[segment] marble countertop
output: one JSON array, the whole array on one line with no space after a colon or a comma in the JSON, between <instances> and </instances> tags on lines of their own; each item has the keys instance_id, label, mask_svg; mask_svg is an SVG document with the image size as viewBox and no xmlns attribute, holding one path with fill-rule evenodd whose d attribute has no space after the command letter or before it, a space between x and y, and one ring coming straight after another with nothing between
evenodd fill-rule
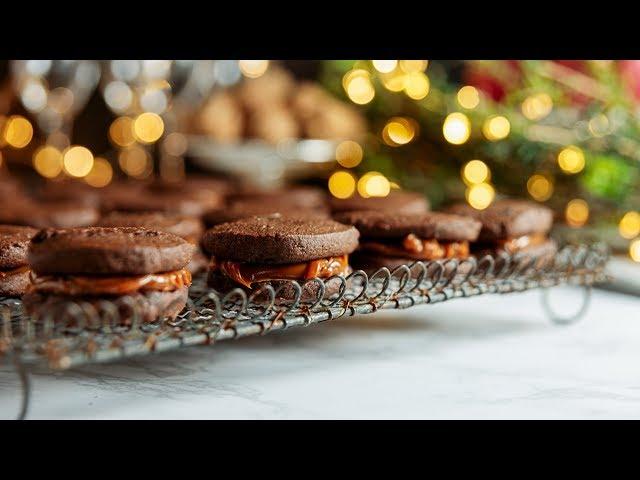
<instances>
[{"instance_id":1,"label":"marble countertop","mask_svg":"<svg viewBox=\"0 0 640 480\"><path fill-rule=\"evenodd\" d=\"M167 419L207 418L216 419L283 419L524 418L640 418L640 298L595 289L587 316L572 326L551 325L540 306L540 291L486 296L338 320L261 337L222 342L212 347L192 347L181 351L105 365L90 365L56 375L43 371L33 373L33 397L28 418ZM19 408L18 378L4 366L0 371L0 418L12 418ZM575 310L581 294L576 288L561 287L550 296L553 304L566 311Z\"/></svg>"}]
</instances>

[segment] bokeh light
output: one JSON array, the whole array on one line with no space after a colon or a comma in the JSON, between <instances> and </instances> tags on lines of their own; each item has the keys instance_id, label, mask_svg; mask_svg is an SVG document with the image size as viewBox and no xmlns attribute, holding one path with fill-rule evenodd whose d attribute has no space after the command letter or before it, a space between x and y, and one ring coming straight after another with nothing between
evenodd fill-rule
<instances>
[{"instance_id":1,"label":"bokeh light","mask_svg":"<svg viewBox=\"0 0 640 480\"><path fill-rule=\"evenodd\" d=\"M94 160L93 166L89 173L84 177L84 181L89 185L96 188L101 188L110 184L113 177L113 169L110 163L105 159L97 156Z\"/></svg>"},{"instance_id":2,"label":"bokeh light","mask_svg":"<svg viewBox=\"0 0 640 480\"><path fill-rule=\"evenodd\" d=\"M477 107L480 102L480 98L479 91L473 86L468 85L463 87L458 91L457 96L457 100L460 105L464 108L469 109L473 109Z\"/></svg>"},{"instance_id":3,"label":"bokeh light","mask_svg":"<svg viewBox=\"0 0 640 480\"><path fill-rule=\"evenodd\" d=\"M158 140L162 135L164 131L164 123L162 119L158 114L150 112L146 112L139 115L134 121L133 128L133 132L137 140L143 143L152 143Z\"/></svg>"},{"instance_id":4,"label":"bokeh light","mask_svg":"<svg viewBox=\"0 0 640 480\"><path fill-rule=\"evenodd\" d=\"M619 223L619 232L622 237L626 239L630 239L634 238L640 234L640 213L636 211L628 211L622 218Z\"/></svg>"},{"instance_id":5,"label":"bokeh light","mask_svg":"<svg viewBox=\"0 0 640 480\"><path fill-rule=\"evenodd\" d=\"M479 184L488 181L490 178L490 171L487 165L483 161L475 159L468 162L463 166L462 173L463 180L469 185L475 184Z\"/></svg>"},{"instance_id":6,"label":"bokeh light","mask_svg":"<svg viewBox=\"0 0 640 480\"><path fill-rule=\"evenodd\" d=\"M585 166L585 156L581 149L572 145L561 150L558 155L557 159L559 167L567 174L576 174L583 170Z\"/></svg>"},{"instance_id":7,"label":"bokeh light","mask_svg":"<svg viewBox=\"0 0 640 480\"><path fill-rule=\"evenodd\" d=\"M603 114L598 114L591 119L588 123L588 128L590 133L595 137L601 137L607 135L610 131L610 124L609 120L607 116Z\"/></svg>"},{"instance_id":8,"label":"bokeh light","mask_svg":"<svg viewBox=\"0 0 640 480\"><path fill-rule=\"evenodd\" d=\"M502 116L492 116L485 121L483 125L483 133L486 138L491 141L497 141L505 138L509 135L510 131L510 122L506 117Z\"/></svg>"},{"instance_id":9,"label":"bokeh light","mask_svg":"<svg viewBox=\"0 0 640 480\"><path fill-rule=\"evenodd\" d=\"M46 178L55 178L63 171L63 159L62 152L53 146L47 145L39 148L33 155L33 165L36 171L42 176Z\"/></svg>"},{"instance_id":10,"label":"bokeh light","mask_svg":"<svg viewBox=\"0 0 640 480\"><path fill-rule=\"evenodd\" d=\"M632 242L631 243L629 249L629 254L632 260L636 262L640 262L640 239L637 239Z\"/></svg>"},{"instance_id":11,"label":"bokeh light","mask_svg":"<svg viewBox=\"0 0 640 480\"><path fill-rule=\"evenodd\" d=\"M6 143L15 148L22 148L28 145L33 136L33 128L29 120L19 115L9 116L4 126L3 137Z\"/></svg>"},{"instance_id":12,"label":"bokeh light","mask_svg":"<svg viewBox=\"0 0 640 480\"><path fill-rule=\"evenodd\" d=\"M144 178L148 176L152 167L149 155L145 149L139 146L135 145L121 151L118 156L118 162L120 167L127 175L138 178Z\"/></svg>"},{"instance_id":13,"label":"bokeh light","mask_svg":"<svg viewBox=\"0 0 640 480\"><path fill-rule=\"evenodd\" d=\"M446 140L450 143L457 145L465 143L468 139L470 135L470 130L471 126L468 117L464 114L459 112L455 112L448 115L445 120L443 126L443 134Z\"/></svg>"},{"instance_id":14,"label":"bokeh light","mask_svg":"<svg viewBox=\"0 0 640 480\"><path fill-rule=\"evenodd\" d=\"M399 64L400 68L403 72L408 74L413 73L424 72L428 65L428 60L400 60Z\"/></svg>"},{"instance_id":15,"label":"bokeh light","mask_svg":"<svg viewBox=\"0 0 640 480\"><path fill-rule=\"evenodd\" d=\"M414 72L406 75L404 82L404 91L407 96L415 100L419 100L424 98L428 95L430 88L430 83L428 77L422 72Z\"/></svg>"},{"instance_id":16,"label":"bokeh light","mask_svg":"<svg viewBox=\"0 0 640 480\"><path fill-rule=\"evenodd\" d=\"M400 117L392 117L387 123L383 129L382 134L383 141L388 145L393 146L398 146L406 144L413 140L416 134L416 128L413 122L406 118Z\"/></svg>"},{"instance_id":17,"label":"bokeh light","mask_svg":"<svg viewBox=\"0 0 640 480\"><path fill-rule=\"evenodd\" d=\"M526 118L533 121L540 120L549 115L553 107L553 102L550 96L545 93L541 93L527 97L523 102L521 106L521 111Z\"/></svg>"},{"instance_id":18,"label":"bokeh light","mask_svg":"<svg viewBox=\"0 0 640 480\"><path fill-rule=\"evenodd\" d=\"M361 105L369 103L375 97L375 90L371 82L369 74L366 70L360 69L349 71L343 78L343 86L350 100L355 103Z\"/></svg>"},{"instance_id":19,"label":"bokeh light","mask_svg":"<svg viewBox=\"0 0 640 480\"><path fill-rule=\"evenodd\" d=\"M488 207L492 202L495 196L495 191L492 185L485 183L480 183L469 186L466 190L465 195L469 205L478 210L482 210Z\"/></svg>"},{"instance_id":20,"label":"bokeh light","mask_svg":"<svg viewBox=\"0 0 640 480\"><path fill-rule=\"evenodd\" d=\"M249 78L257 78L263 75L267 70L269 66L269 60L240 60L238 63L241 73L245 76Z\"/></svg>"},{"instance_id":21,"label":"bokeh light","mask_svg":"<svg viewBox=\"0 0 640 480\"><path fill-rule=\"evenodd\" d=\"M187 138L182 133L174 132L168 135L167 135L163 142L163 147L165 151L169 154L173 156L181 156L185 154L187 150L188 146Z\"/></svg>"},{"instance_id":22,"label":"bokeh light","mask_svg":"<svg viewBox=\"0 0 640 480\"><path fill-rule=\"evenodd\" d=\"M119 147L127 147L132 145L135 143L135 139L133 131L133 120L129 117L122 116L115 119L109 127L109 138L113 144Z\"/></svg>"},{"instance_id":23,"label":"bokeh light","mask_svg":"<svg viewBox=\"0 0 640 480\"><path fill-rule=\"evenodd\" d=\"M63 157L63 167L65 172L72 177L84 177L90 172L93 167L94 161L94 157L91 151L87 147L77 146L72 146L65 150Z\"/></svg>"},{"instance_id":24,"label":"bokeh light","mask_svg":"<svg viewBox=\"0 0 640 480\"><path fill-rule=\"evenodd\" d=\"M533 199L540 202L543 202L547 200L552 196L554 188L553 184L551 180L545 176L540 174L534 174L528 179L527 184L527 190Z\"/></svg>"},{"instance_id":25,"label":"bokeh light","mask_svg":"<svg viewBox=\"0 0 640 480\"><path fill-rule=\"evenodd\" d=\"M567 205L565 211L565 217L568 225L575 228L581 227L586 224L589 217L589 207L586 201L582 199L572 199Z\"/></svg>"},{"instance_id":26,"label":"bokeh light","mask_svg":"<svg viewBox=\"0 0 640 480\"><path fill-rule=\"evenodd\" d=\"M366 173L358 180L357 187L358 192L363 198L376 197L384 197L389 195L391 188L389 180L379 172L371 171Z\"/></svg>"},{"instance_id":27,"label":"bokeh light","mask_svg":"<svg viewBox=\"0 0 640 480\"><path fill-rule=\"evenodd\" d=\"M398 60L373 60L372 63L374 67L378 72L383 73L389 73L396 69L398 65Z\"/></svg>"},{"instance_id":28,"label":"bokeh light","mask_svg":"<svg viewBox=\"0 0 640 480\"><path fill-rule=\"evenodd\" d=\"M123 112L130 108L134 99L134 94L130 87L125 83L121 81L112 81L105 87L104 96L105 101L112 110L116 112Z\"/></svg>"},{"instance_id":29,"label":"bokeh light","mask_svg":"<svg viewBox=\"0 0 640 480\"><path fill-rule=\"evenodd\" d=\"M352 168L357 166L363 160L363 148L355 141L348 140L340 143L336 149L336 159L340 165L346 168Z\"/></svg>"},{"instance_id":30,"label":"bokeh light","mask_svg":"<svg viewBox=\"0 0 640 480\"><path fill-rule=\"evenodd\" d=\"M405 80L406 76L401 70L397 69L387 74L382 74L380 77L383 84L386 89L392 92L400 92L404 89L405 85Z\"/></svg>"},{"instance_id":31,"label":"bokeh light","mask_svg":"<svg viewBox=\"0 0 640 480\"><path fill-rule=\"evenodd\" d=\"M328 181L328 187L330 192L334 197L342 199L350 197L354 194L356 186L356 181L353 175L346 171L335 171L330 177Z\"/></svg>"}]
</instances>

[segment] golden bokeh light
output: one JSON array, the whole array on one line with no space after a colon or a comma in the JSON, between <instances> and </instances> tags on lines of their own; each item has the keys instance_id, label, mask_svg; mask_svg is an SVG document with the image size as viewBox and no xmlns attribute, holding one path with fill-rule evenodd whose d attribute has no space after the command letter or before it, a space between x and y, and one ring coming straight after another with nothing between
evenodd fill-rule
<instances>
[{"instance_id":1,"label":"golden bokeh light","mask_svg":"<svg viewBox=\"0 0 640 480\"><path fill-rule=\"evenodd\" d=\"M465 195L468 203L475 209L482 210L488 207L492 202L495 196L495 191L491 184L485 183L480 183L469 186L466 190Z\"/></svg>"},{"instance_id":2,"label":"golden bokeh light","mask_svg":"<svg viewBox=\"0 0 640 480\"><path fill-rule=\"evenodd\" d=\"M583 151L578 147L571 145L561 150L558 155L557 159L559 167L567 174L576 174L583 170L585 166L585 157Z\"/></svg>"},{"instance_id":3,"label":"golden bokeh light","mask_svg":"<svg viewBox=\"0 0 640 480\"><path fill-rule=\"evenodd\" d=\"M113 176L113 169L110 163L105 159L100 157L96 157L91 171L84 177L84 181L89 185L96 188L103 188L111 183Z\"/></svg>"},{"instance_id":4,"label":"golden bokeh light","mask_svg":"<svg viewBox=\"0 0 640 480\"><path fill-rule=\"evenodd\" d=\"M392 117L387 123L383 129L382 134L383 141L388 145L395 146L405 145L415 138L416 132L414 124L408 119L401 117Z\"/></svg>"},{"instance_id":5,"label":"golden bokeh light","mask_svg":"<svg viewBox=\"0 0 640 480\"><path fill-rule=\"evenodd\" d=\"M362 105L369 103L375 97L375 90L369 78L368 72L361 70L361 71L366 72L366 75L359 74L351 76L346 82L346 87L345 89L348 96L351 101L357 104Z\"/></svg>"},{"instance_id":6,"label":"golden bokeh light","mask_svg":"<svg viewBox=\"0 0 640 480\"><path fill-rule=\"evenodd\" d=\"M3 131L3 138L6 143L15 148L22 148L28 145L33 136L33 128L30 122L24 117L19 115L15 115L9 117L6 121Z\"/></svg>"},{"instance_id":7,"label":"golden bokeh light","mask_svg":"<svg viewBox=\"0 0 640 480\"><path fill-rule=\"evenodd\" d=\"M383 84L386 89L392 92L400 92L404 89L405 85L405 80L406 76L401 70L397 69L387 74L382 74L380 77Z\"/></svg>"},{"instance_id":8,"label":"golden bokeh light","mask_svg":"<svg viewBox=\"0 0 640 480\"><path fill-rule=\"evenodd\" d=\"M84 177L90 172L93 167L94 161L94 157L91 151L87 147L77 146L72 146L65 150L63 157L63 167L65 172L72 177Z\"/></svg>"},{"instance_id":9,"label":"golden bokeh light","mask_svg":"<svg viewBox=\"0 0 640 480\"><path fill-rule=\"evenodd\" d=\"M181 156L185 154L188 148L188 144L186 136L178 132L174 132L168 135L167 135L163 142L163 147L166 153L173 156Z\"/></svg>"},{"instance_id":10,"label":"golden bokeh light","mask_svg":"<svg viewBox=\"0 0 640 480\"><path fill-rule=\"evenodd\" d=\"M533 121L540 120L550 114L553 108L553 102L550 96L544 92L539 94L533 95L526 98L521 105L521 111L526 118Z\"/></svg>"},{"instance_id":11,"label":"golden bokeh light","mask_svg":"<svg viewBox=\"0 0 640 480\"><path fill-rule=\"evenodd\" d=\"M358 192L363 198L376 197L386 197L390 192L391 188L389 180L379 172L371 171L366 173L358 180L357 187Z\"/></svg>"},{"instance_id":12,"label":"golden bokeh light","mask_svg":"<svg viewBox=\"0 0 640 480\"><path fill-rule=\"evenodd\" d=\"M640 262L640 239L637 239L632 242L631 243L629 249L629 254L631 259L636 262Z\"/></svg>"},{"instance_id":13,"label":"golden bokeh light","mask_svg":"<svg viewBox=\"0 0 640 480\"><path fill-rule=\"evenodd\" d=\"M340 165L346 168L352 168L360 164L363 158L363 148L355 141L348 140L340 143L336 149L336 159Z\"/></svg>"},{"instance_id":14,"label":"golden bokeh light","mask_svg":"<svg viewBox=\"0 0 640 480\"><path fill-rule=\"evenodd\" d=\"M130 176L138 178L143 178L147 176L150 167L151 161L147 152L145 149L139 146L133 146L123 150L118 154L118 163L123 172Z\"/></svg>"},{"instance_id":15,"label":"golden bokeh light","mask_svg":"<svg viewBox=\"0 0 640 480\"><path fill-rule=\"evenodd\" d=\"M626 239L630 239L634 238L640 234L640 213L636 211L628 211L622 218L619 223L619 232L622 237Z\"/></svg>"},{"instance_id":16,"label":"golden bokeh light","mask_svg":"<svg viewBox=\"0 0 640 480\"><path fill-rule=\"evenodd\" d=\"M33 160L33 165L36 171L42 176L46 178L55 178L63 171L63 159L62 152L53 146L49 145L45 146L41 147L34 153Z\"/></svg>"},{"instance_id":17,"label":"golden bokeh light","mask_svg":"<svg viewBox=\"0 0 640 480\"><path fill-rule=\"evenodd\" d=\"M257 78L263 75L267 70L269 66L269 60L239 60L238 65L240 70L243 75L249 78Z\"/></svg>"},{"instance_id":18,"label":"golden bokeh light","mask_svg":"<svg viewBox=\"0 0 640 480\"><path fill-rule=\"evenodd\" d=\"M549 199L553 195L554 186L551 180L545 176L540 174L534 174L528 179L527 184L527 189L532 198L537 201L543 202Z\"/></svg>"},{"instance_id":19,"label":"golden bokeh light","mask_svg":"<svg viewBox=\"0 0 640 480\"><path fill-rule=\"evenodd\" d=\"M136 139L143 143L152 143L158 140L162 135L164 131L164 123L162 119L158 114L150 112L145 112L136 117L133 126L133 132Z\"/></svg>"},{"instance_id":20,"label":"golden bokeh light","mask_svg":"<svg viewBox=\"0 0 640 480\"><path fill-rule=\"evenodd\" d=\"M589 217L589 207L586 201L582 199L572 199L567 205L565 211L565 217L568 225L575 228L583 226L587 221Z\"/></svg>"},{"instance_id":21,"label":"golden bokeh light","mask_svg":"<svg viewBox=\"0 0 640 480\"><path fill-rule=\"evenodd\" d=\"M424 72L428 65L428 60L400 60L399 65L402 71L409 74L412 73Z\"/></svg>"},{"instance_id":22,"label":"golden bokeh light","mask_svg":"<svg viewBox=\"0 0 640 480\"><path fill-rule=\"evenodd\" d=\"M474 109L479 105L480 101L480 95L478 90L472 86L468 85L463 87L458 91L457 96L457 100L460 105L464 108L469 109Z\"/></svg>"},{"instance_id":23,"label":"golden bokeh light","mask_svg":"<svg viewBox=\"0 0 640 480\"><path fill-rule=\"evenodd\" d=\"M443 124L443 134L446 140L450 143L457 145L465 143L469 139L471 126L468 118L465 114L458 112L454 112L447 116Z\"/></svg>"},{"instance_id":24,"label":"golden bokeh light","mask_svg":"<svg viewBox=\"0 0 640 480\"><path fill-rule=\"evenodd\" d=\"M342 82L343 89L347 92L350 82L357 78L362 78L370 80L370 72L362 68L356 68L351 70L350 70L343 75Z\"/></svg>"},{"instance_id":25,"label":"golden bokeh light","mask_svg":"<svg viewBox=\"0 0 640 480\"><path fill-rule=\"evenodd\" d=\"M595 137L601 137L610 133L610 124L609 120L607 116L603 114L598 114L588 121L588 128L591 134Z\"/></svg>"},{"instance_id":26,"label":"golden bokeh light","mask_svg":"<svg viewBox=\"0 0 640 480\"><path fill-rule=\"evenodd\" d=\"M335 171L330 177L328 181L328 187L331 194L335 197L341 199L348 198L354 194L356 186L356 181L353 175L346 171Z\"/></svg>"},{"instance_id":27,"label":"golden bokeh light","mask_svg":"<svg viewBox=\"0 0 640 480\"><path fill-rule=\"evenodd\" d=\"M506 117L502 116L492 116L485 121L483 125L483 133L486 138L491 141L496 141L501 140L505 138L509 135L510 131L510 122Z\"/></svg>"},{"instance_id":28,"label":"golden bokeh light","mask_svg":"<svg viewBox=\"0 0 640 480\"><path fill-rule=\"evenodd\" d=\"M389 73L396 69L398 65L398 60L372 60L373 67L380 73Z\"/></svg>"},{"instance_id":29,"label":"golden bokeh light","mask_svg":"<svg viewBox=\"0 0 640 480\"><path fill-rule=\"evenodd\" d=\"M129 117L123 116L115 119L111 124L109 128L109 138L113 144L119 147L127 147L132 145L135 143L135 139L133 131L133 120Z\"/></svg>"},{"instance_id":30,"label":"golden bokeh light","mask_svg":"<svg viewBox=\"0 0 640 480\"><path fill-rule=\"evenodd\" d=\"M422 72L414 72L406 75L404 81L404 91L407 96L415 100L419 100L424 98L428 95L430 88L430 83L428 77Z\"/></svg>"},{"instance_id":31,"label":"golden bokeh light","mask_svg":"<svg viewBox=\"0 0 640 480\"><path fill-rule=\"evenodd\" d=\"M475 159L468 162L463 166L462 172L462 176L465 183L469 185L484 183L490 179L490 171L487 165L483 161Z\"/></svg>"}]
</instances>

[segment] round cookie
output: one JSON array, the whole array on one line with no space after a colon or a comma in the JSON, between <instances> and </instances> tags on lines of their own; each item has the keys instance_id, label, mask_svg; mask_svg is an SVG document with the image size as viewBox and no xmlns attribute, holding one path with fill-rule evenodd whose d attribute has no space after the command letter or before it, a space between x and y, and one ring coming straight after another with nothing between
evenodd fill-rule
<instances>
[{"instance_id":1,"label":"round cookie","mask_svg":"<svg viewBox=\"0 0 640 480\"><path fill-rule=\"evenodd\" d=\"M89 205L85 205L67 202L37 203L28 201L23 203L18 204L0 214L0 223L28 226L40 228L67 228L93 225L99 219L99 211L95 208Z\"/></svg>"},{"instance_id":2,"label":"round cookie","mask_svg":"<svg viewBox=\"0 0 640 480\"><path fill-rule=\"evenodd\" d=\"M355 226L363 237L370 238L400 238L410 234L414 234L421 238L456 241L474 241L477 237L482 225L478 220L468 217L437 212L431 212L420 214L394 214L382 211L354 211L335 214L334 219L342 223Z\"/></svg>"},{"instance_id":3,"label":"round cookie","mask_svg":"<svg viewBox=\"0 0 640 480\"><path fill-rule=\"evenodd\" d=\"M172 214L164 214L160 212L112 212L98 220L98 226L107 227L140 227L152 230L157 230L167 232L188 240L198 241L204 230L202 222L196 218L182 215Z\"/></svg>"},{"instance_id":4,"label":"round cookie","mask_svg":"<svg viewBox=\"0 0 640 480\"><path fill-rule=\"evenodd\" d=\"M205 249L217 258L241 262L279 264L299 262L351 253L357 247L359 235L356 229L328 219L303 219L275 215L271 216L257 216L219 225L205 232L202 243Z\"/></svg>"},{"instance_id":5,"label":"round cookie","mask_svg":"<svg viewBox=\"0 0 640 480\"><path fill-rule=\"evenodd\" d=\"M232 204L246 201L256 203L276 204L289 209L299 208L310 209L326 209L327 203L327 196L325 192L319 188L306 186L294 186L276 190L243 190L232 193L227 196L228 202Z\"/></svg>"},{"instance_id":6,"label":"round cookie","mask_svg":"<svg viewBox=\"0 0 640 480\"><path fill-rule=\"evenodd\" d=\"M345 199L331 198L330 203L331 209L334 213L347 211L366 210L387 211L395 213L410 214L417 214L429 212L430 207L429 203L424 195L415 192L401 191L393 191L386 197L374 197L364 198L358 195Z\"/></svg>"},{"instance_id":7,"label":"round cookie","mask_svg":"<svg viewBox=\"0 0 640 480\"><path fill-rule=\"evenodd\" d=\"M305 218L329 218L328 209L307 209L296 207L287 202L272 201L268 202L260 202L252 200L250 201L238 201L227 207L215 209L208 212L202 217L208 228L220 224L254 216L272 215L279 214L290 216L297 216Z\"/></svg>"},{"instance_id":8,"label":"round cookie","mask_svg":"<svg viewBox=\"0 0 640 480\"><path fill-rule=\"evenodd\" d=\"M24 226L6 225L0 225L0 270L11 270L28 264L28 253L29 243L32 237L38 233L36 229Z\"/></svg>"},{"instance_id":9,"label":"round cookie","mask_svg":"<svg viewBox=\"0 0 640 480\"><path fill-rule=\"evenodd\" d=\"M32 239L29 251L29 261L34 272L38 274L83 274L96 275L103 274L132 275L179 270L189 263L196 246L175 235L169 233L148 230L137 227L90 227L58 230L48 229L42 230Z\"/></svg>"}]
</instances>

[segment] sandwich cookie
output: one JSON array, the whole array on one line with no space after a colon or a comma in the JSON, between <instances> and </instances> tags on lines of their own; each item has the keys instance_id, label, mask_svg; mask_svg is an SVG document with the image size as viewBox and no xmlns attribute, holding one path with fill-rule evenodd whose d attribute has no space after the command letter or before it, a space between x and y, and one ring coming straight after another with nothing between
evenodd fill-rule
<instances>
[{"instance_id":1,"label":"sandwich cookie","mask_svg":"<svg viewBox=\"0 0 640 480\"><path fill-rule=\"evenodd\" d=\"M30 283L30 269L28 265L28 250L30 239L39 231L30 227L7 225L0 225L0 297L20 297L25 293L27 288Z\"/></svg>"},{"instance_id":2,"label":"sandwich cookie","mask_svg":"<svg viewBox=\"0 0 640 480\"><path fill-rule=\"evenodd\" d=\"M274 215L252 217L218 225L205 233L202 243L206 251L213 255L209 270L209 284L218 291L241 286L250 289L266 282L272 285L276 290L288 280L295 280L301 283L312 278L328 278L336 275L347 276L350 272L348 257L357 247L359 234L354 227L344 225L329 219L304 219ZM303 292L304 298L315 298L318 290L318 284L309 283ZM290 297L294 289L286 288L281 291L282 296ZM327 290L336 290L339 285L332 286L332 281Z\"/></svg>"},{"instance_id":3,"label":"sandwich cookie","mask_svg":"<svg viewBox=\"0 0 640 480\"><path fill-rule=\"evenodd\" d=\"M274 201L269 201L261 202L253 200L237 201L229 206L212 210L206 213L203 217L205 225L210 228L219 224L233 221L254 216L284 215L288 217L313 218L329 218L329 213L327 207L320 209L310 209L297 207L288 202Z\"/></svg>"},{"instance_id":4,"label":"sandwich cookie","mask_svg":"<svg viewBox=\"0 0 640 480\"><path fill-rule=\"evenodd\" d=\"M415 192L401 191L392 191L387 197L372 197L366 198L356 195L346 199L331 198L330 202L331 210L335 213L349 211L364 211L362 210L383 211L405 214L419 214L427 212L431 209L428 201L424 195Z\"/></svg>"},{"instance_id":5,"label":"sandwich cookie","mask_svg":"<svg viewBox=\"0 0 640 480\"><path fill-rule=\"evenodd\" d=\"M360 246L352 256L352 265L356 268L362 269L370 273L382 267L393 269L401 265L408 265L418 260L425 261L454 258L463 259L469 257L469 242L476 240L481 228L481 223L469 217L435 212L416 214L393 214L385 212L368 211L336 213L335 219L343 223L355 226L361 234Z\"/></svg>"},{"instance_id":6,"label":"sandwich cookie","mask_svg":"<svg viewBox=\"0 0 640 480\"><path fill-rule=\"evenodd\" d=\"M17 204L0 212L0 223L28 226L40 228L67 228L93 225L99 219L99 213L98 209L92 206L73 202L56 202L42 203L30 201L26 201Z\"/></svg>"},{"instance_id":7,"label":"sandwich cookie","mask_svg":"<svg viewBox=\"0 0 640 480\"><path fill-rule=\"evenodd\" d=\"M137 305L142 321L148 322L161 318L173 318L184 308L192 275L185 268L192 258L194 246L176 235L134 227L93 227L58 230L50 229L41 230L31 241L28 256L32 271L32 283L22 301L30 314L37 316L60 313L60 307L69 301L87 302L99 310L102 301L112 301L119 307L120 319L124 324L130 321L133 313L131 303L123 301L125 296Z\"/></svg>"},{"instance_id":8,"label":"sandwich cookie","mask_svg":"<svg viewBox=\"0 0 640 480\"><path fill-rule=\"evenodd\" d=\"M327 195L323 190L315 187L305 186L292 186L283 189L265 190L257 190L242 189L234 193L230 193L227 198L229 204L233 204L237 202L247 202L280 205L284 208L289 207L289 209L301 209L312 210L317 209L322 210L326 210L327 206Z\"/></svg>"},{"instance_id":9,"label":"sandwich cookie","mask_svg":"<svg viewBox=\"0 0 640 480\"><path fill-rule=\"evenodd\" d=\"M197 218L180 215L165 214L158 212L113 212L101 218L98 223L98 226L107 227L140 227L152 230L167 232L179 236L196 247L193 257L186 268L193 274L203 271L207 266L208 260L200 249L199 244L204 230L204 226L201 220Z\"/></svg>"},{"instance_id":10,"label":"sandwich cookie","mask_svg":"<svg viewBox=\"0 0 640 480\"><path fill-rule=\"evenodd\" d=\"M536 203L524 200L510 199L496 201L484 210L477 210L466 204L460 204L452 206L447 210L453 213L470 216L482 222L482 228L476 243L472 245L472 251L479 255L489 253L499 253L504 252L510 254L521 252L535 256L552 255L557 251L557 244L547 236L553 224L553 212L548 208Z\"/></svg>"}]
</instances>

